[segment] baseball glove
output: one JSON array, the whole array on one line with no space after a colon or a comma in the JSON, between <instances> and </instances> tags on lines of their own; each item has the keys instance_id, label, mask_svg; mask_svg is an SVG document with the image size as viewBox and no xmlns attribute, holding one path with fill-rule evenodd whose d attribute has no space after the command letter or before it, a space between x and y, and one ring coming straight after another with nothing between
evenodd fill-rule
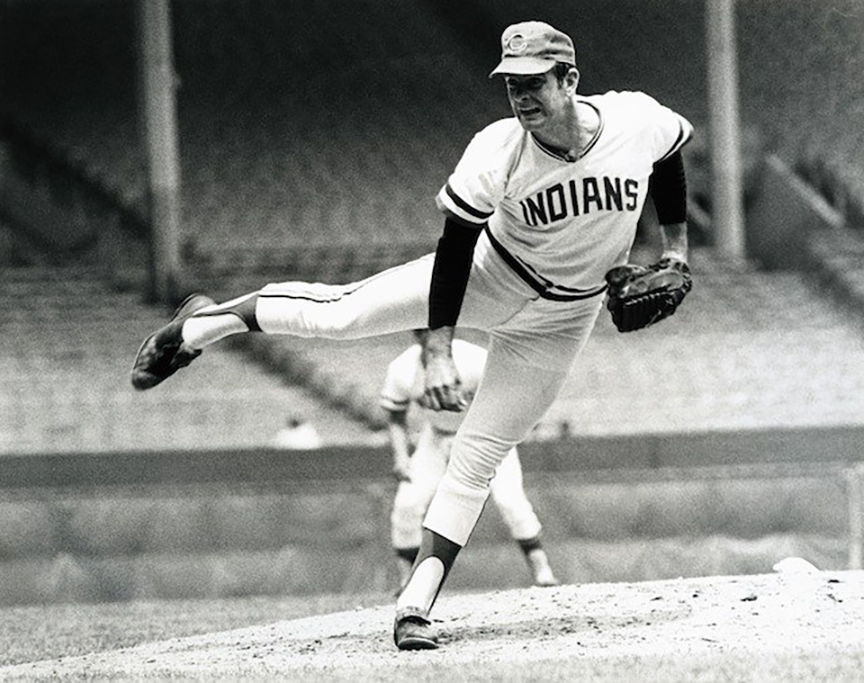
<instances>
[{"instance_id":1,"label":"baseball glove","mask_svg":"<svg viewBox=\"0 0 864 683\"><path fill-rule=\"evenodd\" d=\"M675 259L664 258L654 264L646 267L634 264L628 264L614 268L607 273L608 293L607 307L617 328L621 332L635 331L649 326L674 314L687 293L692 289L692 280L689 268L685 262Z\"/></svg>"}]
</instances>

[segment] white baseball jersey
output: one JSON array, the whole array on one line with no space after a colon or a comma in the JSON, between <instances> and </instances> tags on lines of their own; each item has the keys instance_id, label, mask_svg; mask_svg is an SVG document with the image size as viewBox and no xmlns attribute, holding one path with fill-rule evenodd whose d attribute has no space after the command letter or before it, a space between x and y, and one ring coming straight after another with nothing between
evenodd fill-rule
<instances>
[{"instance_id":1,"label":"white baseball jersey","mask_svg":"<svg viewBox=\"0 0 864 683\"><path fill-rule=\"evenodd\" d=\"M438 205L465 221L479 225L488 221L488 236L496 250L524 278L533 278L549 295L576 298L591 296L604 289L606 271L628 259L654 164L678 151L692 136L692 125L683 117L641 92L611 92L600 95L575 97L579 103L592 107L599 117L599 127L579 158L566 158L524 130L516 118L501 119L475 135L437 199Z\"/></svg>"},{"instance_id":2,"label":"white baseball jersey","mask_svg":"<svg viewBox=\"0 0 864 683\"><path fill-rule=\"evenodd\" d=\"M403 352L389 364L380 398L380 404L384 409L394 412L408 411L412 404L416 405L424 392L424 371L420 358L422 350L420 344L414 344ZM481 378L488 354L485 349L462 339L454 339L452 346L453 357L466 396L470 398L475 394ZM437 431L452 434L456 432L464 416L464 412L438 411L423 408L423 420L430 423Z\"/></svg>"}]
</instances>

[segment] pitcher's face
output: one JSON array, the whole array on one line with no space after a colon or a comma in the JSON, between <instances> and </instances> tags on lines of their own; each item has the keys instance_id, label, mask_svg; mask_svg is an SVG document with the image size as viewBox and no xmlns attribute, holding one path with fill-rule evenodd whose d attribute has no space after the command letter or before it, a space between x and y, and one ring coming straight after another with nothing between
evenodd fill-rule
<instances>
[{"instance_id":1,"label":"pitcher's face","mask_svg":"<svg viewBox=\"0 0 864 683\"><path fill-rule=\"evenodd\" d=\"M546 128L564 120L572 107L572 95L575 91L576 80L569 74L561 81L556 76L553 68L544 74L521 75L505 75L504 80L511 108L514 114L525 130L533 132ZM574 68L571 74L577 73Z\"/></svg>"}]
</instances>

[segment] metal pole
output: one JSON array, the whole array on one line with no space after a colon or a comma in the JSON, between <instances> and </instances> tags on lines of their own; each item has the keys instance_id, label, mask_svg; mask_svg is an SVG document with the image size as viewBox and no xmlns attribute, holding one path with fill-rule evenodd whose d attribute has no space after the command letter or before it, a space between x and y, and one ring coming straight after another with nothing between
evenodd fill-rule
<instances>
[{"instance_id":1,"label":"metal pole","mask_svg":"<svg viewBox=\"0 0 864 683\"><path fill-rule=\"evenodd\" d=\"M712 223L715 227L716 248L725 256L738 260L745 257L743 225L742 174L740 156L740 144L737 59L735 33L735 0L706 0L706 19L708 58L708 81L712 176Z\"/></svg>"},{"instance_id":2,"label":"metal pole","mask_svg":"<svg viewBox=\"0 0 864 683\"><path fill-rule=\"evenodd\" d=\"M179 247L180 198L175 91L175 74L173 65L170 6L169 0L139 0L139 33L141 81L140 98L140 114L144 130L149 179L149 196L151 239L151 296L154 300L171 303L179 293L180 252Z\"/></svg>"}]
</instances>

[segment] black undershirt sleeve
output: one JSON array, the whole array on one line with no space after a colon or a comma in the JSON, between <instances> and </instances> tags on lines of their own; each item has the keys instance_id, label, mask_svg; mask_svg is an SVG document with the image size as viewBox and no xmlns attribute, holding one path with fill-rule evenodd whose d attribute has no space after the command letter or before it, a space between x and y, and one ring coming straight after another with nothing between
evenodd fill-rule
<instances>
[{"instance_id":1,"label":"black undershirt sleeve","mask_svg":"<svg viewBox=\"0 0 864 683\"><path fill-rule=\"evenodd\" d=\"M649 185L649 189L656 209L658 219L661 225L667 225L686 222L687 213L687 203L686 180L682 154L678 151L667 158L654 164L653 171Z\"/></svg>"},{"instance_id":2,"label":"black undershirt sleeve","mask_svg":"<svg viewBox=\"0 0 864 683\"><path fill-rule=\"evenodd\" d=\"M465 226L448 217L445 221L443 232L438 242L431 279L429 298L429 312L428 325L431 330L446 326L455 326L460 312L472 266L474 248L483 226Z\"/></svg>"}]
</instances>

